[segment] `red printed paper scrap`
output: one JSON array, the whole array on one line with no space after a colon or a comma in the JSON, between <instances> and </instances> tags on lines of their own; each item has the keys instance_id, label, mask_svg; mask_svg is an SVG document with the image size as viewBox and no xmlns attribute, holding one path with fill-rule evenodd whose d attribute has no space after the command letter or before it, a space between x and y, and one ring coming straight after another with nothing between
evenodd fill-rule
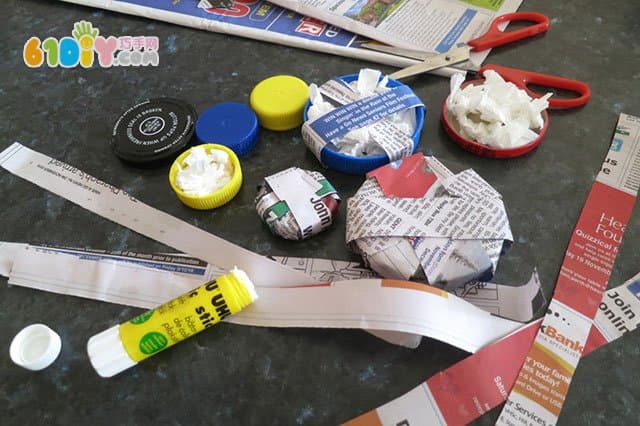
<instances>
[{"instance_id":1,"label":"red printed paper scrap","mask_svg":"<svg viewBox=\"0 0 640 426\"><path fill-rule=\"evenodd\" d=\"M424 196L432 185L436 182L437 178L436 174L428 170L424 155L419 152L408 157L379 168L368 173L367 177L374 177L386 197L413 198L420 198Z\"/></svg>"},{"instance_id":2,"label":"red printed paper scrap","mask_svg":"<svg viewBox=\"0 0 640 426\"><path fill-rule=\"evenodd\" d=\"M345 423L346 426L402 426L460 425L469 423L504 402L517 379L519 371L523 365L527 375L535 369L538 361L527 355L543 320L539 320L525 326L430 378L404 395ZM640 327L640 272L625 283L606 292L601 301L583 356L633 330ZM548 387L550 393L566 391L569 383L565 380L569 373L568 368L549 375L542 374L537 379L540 387ZM542 399L543 403L553 409L558 409L548 400ZM537 355L542 360L550 354L544 351Z\"/></svg>"},{"instance_id":3,"label":"red printed paper scrap","mask_svg":"<svg viewBox=\"0 0 640 426\"><path fill-rule=\"evenodd\" d=\"M528 354L505 406L496 424L505 426L537 424L544 426L555 425L565 400L571 380L587 343L593 320L601 303L626 226L632 212L640 184L640 118L621 114L610 149L587 199L570 241L559 275L553 297L546 316Z\"/></svg>"},{"instance_id":4,"label":"red printed paper scrap","mask_svg":"<svg viewBox=\"0 0 640 426\"><path fill-rule=\"evenodd\" d=\"M347 426L466 424L476 419L508 398L498 423L504 425L552 425L556 422L580 357L640 326L640 273L621 286L603 293L640 185L640 119L622 113L609 151L575 228L560 274L555 295L545 318L524 327L438 374L399 398L347 422Z\"/></svg>"}]
</instances>

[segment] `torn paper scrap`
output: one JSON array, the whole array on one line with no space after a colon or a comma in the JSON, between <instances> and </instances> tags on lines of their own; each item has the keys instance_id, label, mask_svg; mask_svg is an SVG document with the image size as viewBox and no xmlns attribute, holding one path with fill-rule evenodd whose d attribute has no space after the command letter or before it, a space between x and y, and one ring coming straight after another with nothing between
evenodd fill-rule
<instances>
[{"instance_id":1,"label":"torn paper scrap","mask_svg":"<svg viewBox=\"0 0 640 426\"><path fill-rule=\"evenodd\" d=\"M511 82L506 82L496 71L488 70L483 73L485 80L481 83L469 84L461 87L466 77L462 74L454 74L451 78L451 91L446 101L445 106L450 123L454 129L464 137L490 147L502 149L514 148L526 145L537 139L544 124L542 113L549 105L547 100L553 93L548 93L540 98L531 98L526 91L519 88Z\"/></svg>"},{"instance_id":2,"label":"torn paper scrap","mask_svg":"<svg viewBox=\"0 0 640 426\"><path fill-rule=\"evenodd\" d=\"M314 83L310 87L310 99L311 105L308 110L308 119L302 127L303 141L321 162L321 152L329 144L339 152L355 157L387 155L391 161L408 156L413 152L414 143L412 136L417 129L416 108L425 106L407 85L396 83L390 84L387 78L381 78L381 71L362 68L356 81L350 82L343 77L331 79L318 88Z\"/></svg>"},{"instance_id":3,"label":"torn paper scrap","mask_svg":"<svg viewBox=\"0 0 640 426\"><path fill-rule=\"evenodd\" d=\"M407 393L381 406L345 423L344 426L362 426L373 424L385 426L396 426L405 422L412 425L451 424L468 424L505 401L517 378L520 367L524 364L526 355L542 322L538 320L526 326L431 377ZM592 333L588 338L583 356L619 338L640 326L640 273L623 284L607 291L604 296L592 327ZM611 302L621 296L625 299L625 309L616 312L615 318L633 316L624 329L617 327L616 320L609 315L607 306L612 306ZM550 388L558 388L561 380L557 377L551 377ZM611 330L600 335L597 330ZM371 424L371 419L378 420Z\"/></svg>"}]
</instances>

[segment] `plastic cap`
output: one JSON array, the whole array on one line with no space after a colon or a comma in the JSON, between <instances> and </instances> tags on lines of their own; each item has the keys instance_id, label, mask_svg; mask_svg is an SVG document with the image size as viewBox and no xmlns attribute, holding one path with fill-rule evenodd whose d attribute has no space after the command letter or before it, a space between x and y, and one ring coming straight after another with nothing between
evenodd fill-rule
<instances>
[{"instance_id":1,"label":"plastic cap","mask_svg":"<svg viewBox=\"0 0 640 426\"><path fill-rule=\"evenodd\" d=\"M61 340L58 334L47 326L43 324L32 324L21 330L14 338L10 346L10 357L14 363L26 369L36 371L44 369L53 363L58 356L61 350Z\"/></svg>"},{"instance_id":2,"label":"plastic cap","mask_svg":"<svg viewBox=\"0 0 640 426\"><path fill-rule=\"evenodd\" d=\"M346 174L359 175L365 174L371 171L389 163L390 159L386 154L358 157L352 156L341 152L333 145L328 144L321 150L321 163L329 168ZM413 148L412 153L416 151L419 145L422 131L424 123L426 110L424 106L415 107L416 127L411 136L413 141ZM350 83L358 79L358 73L337 77L345 82ZM387 87L392 88L405 85L405 84L390 78L388 80ZM310 100L306 105L304 111L304 120L308 119L307 112L311 105ZM384 77L380 76L381 80Z\"/></svg>"},{"instance_id":3,"label":"plastic cap","mask_svg":"<svg viewBox=\"0 0 640 426\"><path fill-rule=\"evenodd\" d=\"M448 111L446 106L448 97L443 102L441 108L441 122L447 134L459 145L464 149L479 156L491 158L514 158L526 154L534 149L541 143L545 136L549 125L549 118L547 110L542 110L543 126L539 132L539 136L535 139L527 144L518 147L510 148L496 148L485 145L465 137L459 131L459 126L456 120ZM462 87L472 84L481 84L484 80L480 79L465 82Z\"/></svg>"},{"instance_id":4,"label":"plastic cap","mask_svg":"<svg viewBox=\"0 0 640 426\"><path fill-rule=\"evenodd\" d=\"M301 125L303 121L303 111L309 96L307 84L302 80L296 77L285 75L278 75L264 80L257 84L252 91L250 97L250 102L251 106L258 116L259 121L261 126L270 130L280 131L289 130Z\"/></svg>"},{"instance_id":5,"label":"plastic cap","mask_svg":"<svg viewBox=\"0 0 640 426\"><path fill-rule=\"evenodd\" d=\"M130 358L125 349L119 334L119 325L116 325L98 334L91 337L87 343L87 351L91 364L99 375L104 378L111 377L137 364L137 363Z\"/></svg>"},{"instance_id":6,"label":"plastic cap","mask_svg":"<svg viewBox=\"0 0 640 426\"><path fill-rule=\"evenodd\" d=\"M177 185L176 178L178 171L178 165L184 166L184 160L190 153L190 149L181 154L174 162L170 168L169 177L170 184L179 199L187 206L196 209L203 210L216 208L225 204L235 197L241 188L243 178L239 159L233 151L225 146L216 144L205 144L200 146L204 147L207 153L214 149L218 149L226 152L229 156L233 169L233 174L230 182L220 189L206 196L196 196L187 194Z\"/></svg>"},{"instance_id":7,"label":"plastic cap","mask_svg":"<svg viewBox=\"0 0 640 426\"><path fill-rule=\"evenodd\" d=\"M258 131L259 129L257 116L251 108L245 104L233 102L228 102L217 104L203 112L198 119L195 126L196 137L200 143L213 143L223 145L228 147L241 157L247 154L253 150L257 142Z\"/></svg>"},{"instance_id":8,"label":"plastic cap","mask_svg":"<svg viewBox=\"0 0 640 426\"><path fill-rule=\"evenodd\" d=\"M131 107L119 116L114 126L112 132L111 146L115 154L123 160L140 166L145 165L156 165L173 158L190 144L197 115L192 106L182 100L171 98L154 98L142 102Z\"/></svg>"}]
</instances>

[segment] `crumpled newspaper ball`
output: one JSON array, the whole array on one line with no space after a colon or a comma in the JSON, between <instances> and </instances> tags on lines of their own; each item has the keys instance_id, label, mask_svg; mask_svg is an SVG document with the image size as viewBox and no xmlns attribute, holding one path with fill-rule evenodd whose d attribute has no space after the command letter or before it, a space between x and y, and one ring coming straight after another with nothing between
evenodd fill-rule
<instances>
[{"instance_id":1,"label":"crumpled newspaper ball","mask_svg":"<svg viewBox=\"0 0 640 426\"><path fill-rule=\"evenodd\" d=\"M361 255L368 266L384 278L422 281L451 290L473 280L486 281L492 277L501 254L508 248L513 240L505 207L500 194L474 171L470 169L454 174L435 158L416 154L371 172L356 194L348 200L346 242L353 251Z\"/></svg>"},{"instance_id":2,"label":"crumpled newspaper ball","mask_svg":"<svg viewBox=\"0 0 640 426\"><path fill-rule=\"evenodd\" d=\"M273 234L289 240L305 240L328 228L337 216L341 199L332 185L322 173L292 167L276 174L265 178L259 185L255 202L257 213ZM293 191L286 191L274 189L269 182L270 177L287 173L292 180ZM305 222L307 226L301 226L301 220L303 218L311 218L311 222ZM299 197L306 190L311 196ZM301 216L295 217L301 211Z\"/></svg>"}]
</instances>

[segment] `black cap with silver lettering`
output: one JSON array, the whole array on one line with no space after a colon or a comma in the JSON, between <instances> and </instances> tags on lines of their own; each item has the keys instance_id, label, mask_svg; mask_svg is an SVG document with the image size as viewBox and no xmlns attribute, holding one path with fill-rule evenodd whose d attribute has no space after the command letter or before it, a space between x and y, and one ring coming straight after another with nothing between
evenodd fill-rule
<instances>
[{"instance_id":1,"label":"black cap with silver lettering","mask_svg":"<svg viewBox=\"0 0 640 426\"><path fill-rule=\"evenodd\" d=\"M194 130L194 124L197 118L196 113L192 106L182 100L171 98L153 98L133 106L124 112L114 124L112 135L111 146L117 156L126 161L140 165L147 165L175 158L181 152L189 146Z\"/></svg>"}]
</instances>

